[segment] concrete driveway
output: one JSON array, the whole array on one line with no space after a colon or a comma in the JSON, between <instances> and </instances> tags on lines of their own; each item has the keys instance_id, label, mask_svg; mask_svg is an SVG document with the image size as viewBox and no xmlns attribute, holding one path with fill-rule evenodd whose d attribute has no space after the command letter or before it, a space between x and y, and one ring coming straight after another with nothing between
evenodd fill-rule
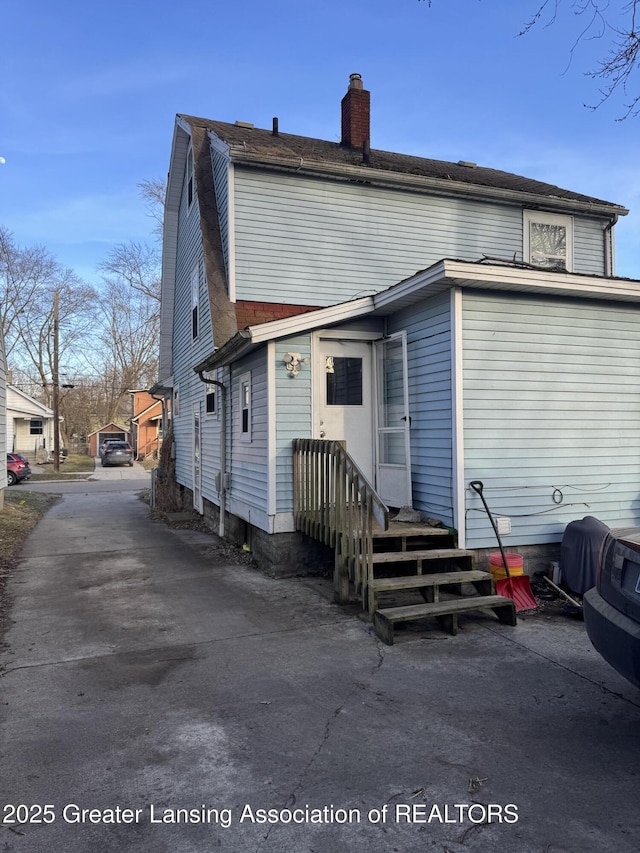
<instances>
[{"instance_id":1,"label":"concrete driveway","mask_svg":"<svg viewBox=\"0 0 640 853\"><path fill-rule=\"evenodd\" d=\"M637 775L640 764L640 694L615 674L590 647L582 623L558 616L522 618L514 630L482 616L464 621L455 639L430 628L401 633L394 647L381 646L355 608L340 609L328 599L326 580L269 580L239 561L213 536L192 531L173 531L149 520L147 507L132 493L97 489L64 496L32 533L9 589L15 602L2 651L0 803L4 805L0 850L25 852L130 851L181 853L218 850L281 853L437 853L637 853L640 834Z\"/></svg>"}]
</instances>

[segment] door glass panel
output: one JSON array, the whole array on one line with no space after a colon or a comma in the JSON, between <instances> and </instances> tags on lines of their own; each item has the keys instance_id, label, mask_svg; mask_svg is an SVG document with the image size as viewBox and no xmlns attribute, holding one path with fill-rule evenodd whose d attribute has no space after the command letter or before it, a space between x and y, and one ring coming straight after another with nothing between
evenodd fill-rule
<instances>
[{"instance_id":1,"label":"door glass panel","mask_svg":"<svg viewBox=\"0 0 640 853\"><path fill-rule=\"evenodd\" d=\"M406 445L404 432L392 431L394 432L381 432L379 436L379 458L380 464L406 465Z\"/></svg>"},{"instance_id":2,"label":"door glass panel","mask_svg":"<svg viewBox=\"0 0 640 853\"><path fill-rule=\"evenodd\" d=\"M340 406L361 406L363 402L363 367L361 358L330 356L325 356L326 387L326 404Z\"/></svg>"},{"instance_id":3,"label":"door glass panel","mask_svg":"<svg viewBox=\"0 0 640 853\"><path fill-rule=\"evenodd\" d=\"M405 414L404 383L404 369L403 348L401 339L386 342L379 350L378 372L380 385L379 392L379 426L383 428L388 427L400 428L404 426L402 419Z\"/></svg>"}]
</instances>

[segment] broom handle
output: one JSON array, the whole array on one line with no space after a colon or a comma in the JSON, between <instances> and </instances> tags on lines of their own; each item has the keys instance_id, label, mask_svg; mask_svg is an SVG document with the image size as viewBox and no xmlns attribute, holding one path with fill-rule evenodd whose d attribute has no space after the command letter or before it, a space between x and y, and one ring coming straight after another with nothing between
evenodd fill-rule
<instances>
[{"instance_id":1,"label":"broom handle","mask_svg":"<svg viewBox=\"0 0 640 853\"><path fill-rule=\"evenodd\" d=\"M510 574L504 549L498 529L483 494L483 483L480 481L471 481L469 485L480 497L488 516L496 536L504 566L505 573L507 578L510 578Z\"/></svg>"}]
</instances>

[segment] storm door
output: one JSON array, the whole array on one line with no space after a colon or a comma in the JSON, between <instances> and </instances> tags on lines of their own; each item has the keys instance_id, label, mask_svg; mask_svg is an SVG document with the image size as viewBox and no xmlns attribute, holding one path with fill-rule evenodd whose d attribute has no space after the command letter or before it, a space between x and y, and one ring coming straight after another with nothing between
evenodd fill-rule
<instances>
[{"instance_id":1,"label":"storm door","mask_svg":"<svg viewBox=\"0 0 640 853\"><path fill-rule=\"evenodd\" d=\"M375 342L376 370L376 484L378 493L388 507L411 506L410 424L408 393L406 335L402 333Z\"/></svg>"}]
</instances>

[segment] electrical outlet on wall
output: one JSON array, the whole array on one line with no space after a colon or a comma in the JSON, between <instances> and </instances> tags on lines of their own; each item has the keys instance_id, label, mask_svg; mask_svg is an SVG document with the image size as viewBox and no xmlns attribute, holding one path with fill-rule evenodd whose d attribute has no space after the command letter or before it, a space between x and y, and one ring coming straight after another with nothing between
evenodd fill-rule
<instances>
[{"instance_id":1,"label":"electrical outlet on wall","mask_svg":"<svg viewBox=\"0 0 640 853\"><path fill-rule=\"evenodd\" d=\"M507 535L511 533L511 519L508 517L497 517L496 519L498 531L499 535Z\"/></svg>"}]
</instances>

